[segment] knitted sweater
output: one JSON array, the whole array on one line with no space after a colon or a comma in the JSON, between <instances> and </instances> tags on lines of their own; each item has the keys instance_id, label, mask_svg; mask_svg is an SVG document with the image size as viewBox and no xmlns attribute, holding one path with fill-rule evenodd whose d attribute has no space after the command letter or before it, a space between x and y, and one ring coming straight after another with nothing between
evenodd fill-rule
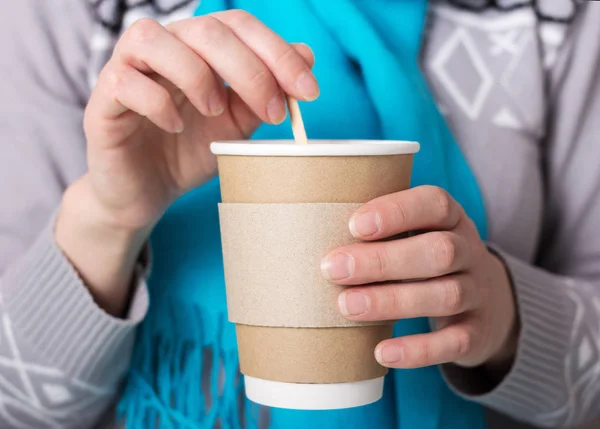
<instances>
[{"instance_id":1,"label":"knitted sweater","mask_svg":"<svg viewBox=\"0 0 600 429\"><path fill-rule=\"evenodd\" d=\"M422 65L445 115L482 188L489 220L489 244L505 258L514 284L521 323L518 351L511 371L496 385L479 372L448 365L442 368L449 384L457 393L484 404L490 411L490 428L563 427L589 422L600 415L600 120L600 3L565 0L513 1L433 0L422 55ZM197 1L73 0L22 0L0 3L0 199L3 205L0 215L0 428L77 428L106 427L112 419L112 407L129 362L136 325L143 319L149 303L145 283L146 260L140 261L128 314L122 319L113 318L97 307L80 278L56 245L53 236L53 217L65 188L85 171L85 139L82 127L83 111L98 73L107 60L120 33L137 18L150 15L163 23L191 16Z\"/></svg>"}]
</instances>

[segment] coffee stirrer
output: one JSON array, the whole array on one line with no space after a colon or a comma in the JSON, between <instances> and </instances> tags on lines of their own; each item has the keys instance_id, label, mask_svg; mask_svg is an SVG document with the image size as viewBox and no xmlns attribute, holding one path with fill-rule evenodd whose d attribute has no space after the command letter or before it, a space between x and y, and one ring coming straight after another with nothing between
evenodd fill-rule
<instances>
[{"instance_id":1,"label":"coffee stirrer","mask_svg":"<svg viewBox=\"0 0 600 429\"><path fill-rule=\"evenodd\" d=\"M293 133L296 144L308 144L308 141L301 113L298 102L296 99L288 95L286 97L292 128Z\"/></svg>"}]
</instances>

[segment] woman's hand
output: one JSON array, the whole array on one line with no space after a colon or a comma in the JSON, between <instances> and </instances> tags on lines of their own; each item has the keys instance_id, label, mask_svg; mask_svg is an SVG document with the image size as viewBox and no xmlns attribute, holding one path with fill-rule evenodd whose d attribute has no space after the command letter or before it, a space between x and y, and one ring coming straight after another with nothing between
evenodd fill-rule
<instances>
[{"instance_id":1,"label":"woman's hand","mask_svg":"<svg viewBox=\"0 0 600 429\"><path fill-rule=\"evenodd\" d=\"M216 159L209 152L209 143L218 140L247 139L261 122L281 123L286 115L284 92L302 100L314 100L320 92L311 70L314 55L306 45L290 45L250 14L239 9L180 21L164 27L150 19L139 20L128 29L117 44L112 58L101 73L85 114L85 130L88 142L89 186L98 202L116 225L137 228L144 227L156 220L173 200L183 193L209 180L216 172Z\"/></svg>"},{"instance_id":2,"label":"woman's hand","mask_svg":"<svg viewBox=\"0 0 600 429\"><path fill-rule=\"evenodd\" d=\"M111 314L120 315L124 309L134 266L142 246L155 223L166 209L178 196L210 179L216 172L216 161L208 149L211 141L245 139L251 135L261 122L281 123L286 115L284 92L300 100L313 100L319 95L319 88L311 70L314 61L312 51L305 45L290 45L250 14L237 10L183 20L164 27L149 19L138 20L121 37L110 60L100 75L85 112L84 127L88 145L88 173L66 191L57 221L55 235L58 244L77 269L99 305Z\"/></svg>"},{"instance_id":3,"label":"woman's hand","mask_svg":"<svg viewBox=\"0 0 600 429\"><path fill-rule=\"evenodd\" d=\"M514 354L517 327L516 312L510 281L503 263L489 251L479 237L475 226L458 203L440 188L424 186L375 199L366 204L355 213L350 222L350 230L355 237L365 241L381 240L411 231L425 231L421 234L396 240L359 243L336 249L325 258L322 265L323 275L336 284L352 286L339 296L339 310L349 320L374 321L424 317L431 317L435 328L434 332L386 340L376 346L375 355L381 365L398 368L412 368L452 362L464 366L471 367L486 364L502 366L511 361ZM377 285L370 284L384 281L389 283Z\"/></svg>"}]
</instances>

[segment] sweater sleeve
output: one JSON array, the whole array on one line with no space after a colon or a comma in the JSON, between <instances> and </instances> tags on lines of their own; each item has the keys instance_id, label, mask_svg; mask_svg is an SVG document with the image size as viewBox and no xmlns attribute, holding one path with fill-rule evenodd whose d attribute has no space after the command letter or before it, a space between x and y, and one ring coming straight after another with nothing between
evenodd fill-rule
<instances>
[{"instance_id":1,"label":"sweater sleeve","mask_svg":"<svg viewBox=\"0 0 600 429\"><path fill-rule=\"evenodd\" d=\"M569 427L590 422L600 416L600 262L600 27L600 5L592 2L583 6L550 76L551 103L549 118L549 133L545 143L544 160L546 185L545 208L545 226L536 267L500 251L512 276L521 323L521 330L517 354L511 369L499 384L494 384L479 370L465 370L452 365L444 366L443 372L453 388L460 394L512 417L542 427Z\"/></svg>"},{"instance_id":2,"label":"sweater sleeve","mask_svg":"<svg viewBox=\"0 0 600 429\"><path fill-rule=\"evenodd\" d=\"M55 243L53 231L53 217L65 188L85 171L85 141L82 126L83 111L89 94L86 64L90 56L92 16L86 2L81 0L20 0L0 2L0 199L2 206L0 213L0 428L72 428L83 429L93 427L113 401L129 362L135 327L145 314L148 302L142 265L138 268L129 313L124 319L113 318L98 307L75 271Z\"/></svg>"}]
</instances>

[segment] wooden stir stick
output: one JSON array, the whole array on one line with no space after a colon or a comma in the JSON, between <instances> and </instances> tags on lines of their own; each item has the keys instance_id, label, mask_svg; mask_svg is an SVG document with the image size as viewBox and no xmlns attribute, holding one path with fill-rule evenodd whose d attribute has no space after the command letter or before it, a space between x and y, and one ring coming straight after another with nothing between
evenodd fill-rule
<instances>
[{"instance_id":1,"label":"wooden stir stick","mask_svg":"<svg viewBox=\"0 0 600 429\"><path fill-rule=\"evenodd\" d=\"M295 143L300 144L308 144L308 141L301 113L298 102L296 99L288 95L286 95L287 104L289 112Z\"/></svg>"}]
</instances>

